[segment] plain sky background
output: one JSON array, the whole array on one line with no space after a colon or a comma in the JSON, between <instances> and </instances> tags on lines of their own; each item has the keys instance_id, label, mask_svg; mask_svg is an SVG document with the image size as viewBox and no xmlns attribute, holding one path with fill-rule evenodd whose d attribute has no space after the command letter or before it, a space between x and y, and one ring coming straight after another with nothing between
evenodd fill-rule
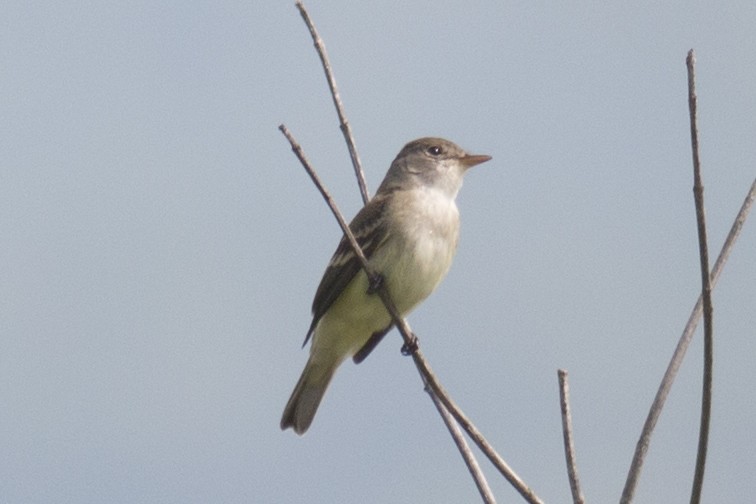
<instances>
[{"instance_id":1,"label":"plain sky background","mask_svg":"<svg viewBox=\"0 0 756 504\"><path fill-rule=\"evenodd\" d=\"M338 226L276 127L287 123L349 219L361 204L317 55L293 1L240 2L5 2L0 23L0 503L196 503L477 502L477 491L409 360L399 354L399 334L391 333L363 365L345 364L337 375L312 426L304 438L278 430L279 416L308 355L300 346L310 321L310 304L320 276L340 237ZM470 172L458 199L463 227L457 257L447 280L409 319L442 383L516 471L548 503L570 503L561 439L556 369L569 370L579 470L589 502L615 502L620 495L638 435L656 388L700 289L684 61L687 49L696 48L703 171L712 263L756 173L756 3L750 0L727 2L481 2L308 2L329 52L372 192L401 146L414 138L437 134L494 159ZM715 291L715 393L704 502L744 502L756 495L756 222L751 217ZM699 421L702 348L699 330L660 420L638 488L637 502L688 502ZM481 456L480 461L500 502L519 502L519 498Z\"/></svg>"}]
</instances>

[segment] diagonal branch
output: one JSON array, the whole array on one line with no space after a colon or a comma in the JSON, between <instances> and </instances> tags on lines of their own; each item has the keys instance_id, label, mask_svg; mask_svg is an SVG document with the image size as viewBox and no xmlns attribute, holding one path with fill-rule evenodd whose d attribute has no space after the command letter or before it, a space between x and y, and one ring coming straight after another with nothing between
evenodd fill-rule
<instances>
[{"instance_id":1,"label":"diagonal branch","mask_svg":"<svg viewBox=\"0 0 756 504\"><path fill-rule=\"evenodd\" d=\"M704 328L704 364L702 400L698 449L694 479L691 495L691 503L696 504L700 503L707 454L711 415L713 359L713 310L711 298L711 287L704 202L704 190L702 182L700 164L697 119L697 98L695 88L695 54L691 48L686 59L688 74L689 100L691 140L694 174L694 194L699 242L699 249L702 285Z\"/></svg>"},{"instance_id":2,"label":"diagonal branch","mask_svg":"<svg viewBox=\"0 0 756 504\"><path fill-rule=\"evenodd\" d=\"M426 379L428 384L447 409L472 440L507 480L520 494L528 503L542 503L540 499L508 465L495 450L471 421L456 404L438 381L418 348L412 355L416 365Z\"/></svg>"},{"instance_id":3,"label":"diagonal branch","mask_svg":"<svg viewBox=\"0 0 756 504\"><path fill-rule=\"evenodd\" d=\"M428 387L426 381L426 389L438 412L442 418L460 453L470 473L473 478L484 503L489 504L495 504L496 500L480 467L476 459L472 453L458 425L452 416L439 399ZM421 375L424 382L425 378Z\"/></svg>"},{"instance_id":4,"label":"diagonal branch","mask_svg":"<svg viewBox=\"0 0 756 504\"><path fill-rule=\"evenodd\" d=\"M326 52L325 45L318 33L310 17L301 0L297 0L296 6L309 30L315 47L321 61L340 123L340 128L345 139L349 152L363 201L366 205L370 198L361 164L352 133L351 128L345 114L341 100L331 68L330 62Z\"/></svg>"},{"instance_id":5,"label":"diagonal branch","mask_svg":"<svg viewBox=\"0 0 756 504\"><path fill-rule=\"evenodd\" d=\"M377 292L403 338L407 348L413 348L412 357L415 364L425 381L432 391L472 440L483 452L500 472L530 504L543 503L540 499L519 477L506 463L469 419L459 408L440 384L417 345L416 339L405 320L401 316L391 299L384 283L380 283ZM377 278L377 273L372 269L333 199L323 185L318 176L303 153L302 149L286 126L282 124L279 128L289 142L293 151L313 181L333 213L363 268L369 278ZM472 472L472 467L468 466Z\"/></svg>"},{"instance_id":6,"label":"diagonal branch","mask_svg":"<svg viewBox=\"0 0 756 504\"><path fill-rule=\"evenodd\" d=\"M622 504L629 504L632 500L650 442L651 436L661 414L664 405L680 366L684 358L703 311L703 296L700 294L674 351L651 406L638 441L620 502ZM712 270L711 275L712 288L715 287L724 266L742 230L744 224L756 199L756 179L755 179L739 210Z\"/></svg>"}]
</instances>

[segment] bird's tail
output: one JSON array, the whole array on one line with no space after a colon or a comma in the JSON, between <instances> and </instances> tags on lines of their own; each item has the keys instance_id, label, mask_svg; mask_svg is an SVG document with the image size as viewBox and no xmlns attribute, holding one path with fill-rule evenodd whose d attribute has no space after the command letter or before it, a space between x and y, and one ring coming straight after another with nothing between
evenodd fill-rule
<instances>
[{"instance_id":1,"label":"bird's tail","mask_svg":"<svg viewBox=\"0 0 756 504\"><path fill-rule=\"evenodd\" d=\"M316 362L310 357L305 367L284 410L280 425L282 430L292 427L297 434L301 435L305 433L311 424L322 399L339 363L330 363Z\"/></svg>"}]
</instances>

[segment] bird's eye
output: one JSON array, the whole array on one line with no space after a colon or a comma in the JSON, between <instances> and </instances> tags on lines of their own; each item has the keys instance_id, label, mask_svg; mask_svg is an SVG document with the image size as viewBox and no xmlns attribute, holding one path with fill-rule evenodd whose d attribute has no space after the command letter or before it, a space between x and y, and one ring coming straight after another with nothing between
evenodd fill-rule
<instances>
[{"instance_id":1,"label":"bird's eye","mask_svg":"<svg viewBox=\"0 0 756 504\"><path fill-rule=\"evenodd\" d=\"M431 155L435 157L441 155L443 152L442 148L436 145L428 147L427 152Z\"/></svg>"}]
</instances>

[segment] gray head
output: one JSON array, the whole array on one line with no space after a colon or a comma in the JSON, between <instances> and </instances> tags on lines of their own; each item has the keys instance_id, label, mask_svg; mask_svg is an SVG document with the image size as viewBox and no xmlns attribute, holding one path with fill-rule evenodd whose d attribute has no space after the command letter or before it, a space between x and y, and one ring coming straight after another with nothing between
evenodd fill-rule
<instances>
[{"instance_id":1,"label":"gray head","mask_svg":"<svg viewBox=\"0 0 756 504\"><path fill-rule=\"evenodd\" d=\"M492 159L486 155L471 155L452 142L441 138L428 137L415 140L405 145L392 163L377 193L385 193L398 190L421 186L431 187L443 191L454 199L461 186L464 173L471 167Z\"/></svg>"}]
</instances>

